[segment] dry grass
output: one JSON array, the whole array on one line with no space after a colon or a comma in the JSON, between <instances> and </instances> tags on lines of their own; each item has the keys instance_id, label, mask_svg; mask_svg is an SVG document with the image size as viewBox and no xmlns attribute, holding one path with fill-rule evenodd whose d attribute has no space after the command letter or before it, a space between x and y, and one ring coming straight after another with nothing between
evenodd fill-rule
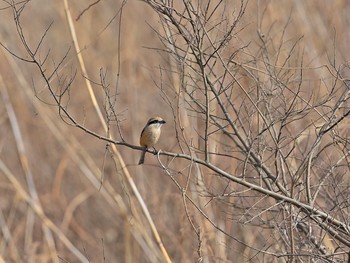
<instances>
[{"instance_id":1,"label":"dry grass","mask_svg":"<svg viewBox=\"0 0 350 263\"><path fill-rule=\"evenodd\" d=\"M0 262L75 262L79 261L100 262L162 262L164 258L137 200L124 176L125 168L129 171L147 206L164 246L173 262L193 262L197 257L198 240L186 215L188 208L196 225L201 225L201 233L204 237L203 252L212 262L242 262L249 259L254 253L247 247L226 238L214 228L188 204L170 178L159 170L154 156L146 155L146 165L142 167L136 166L140 152L124 147L118 147L124 169L120 165L120 160L113 159L105 143L71 126L66 125L59 117L42 80L35 68L16 59L3 49L0 49L0 225ZM128 1L123 10L120 39L118 39L119 19L111 20L122 5L113 1L101 1L86 12L74 24L89 78L98 83L101 67L108 73L107 82L112 86L116 84L118 70L120 70L117 111L122 121L120 125L126 141L137 145L140 131L149 116L160 115L168 121L158 147L172 152L177 150L172 121L172 112L152 80L159 76L159 65L168 66L167 61L160 53L145 47L160 47L157 35L148 24L157 29L158 18L147 5L139 1ZM272 25L271 34L279 37L281 30L290 17L290 23L284 39L295 40L302 35L307 62L306 67L312 68L327 64L334 47L340 60L348 60L348 45L350 41L349 20L350 7L347 1L249 1L246 13L241 22L243 29L236 44L250 42L255 45L258 15L266 12L261 26L265 28ZM48 25L53 22L40 51L44 59L45 51L50 50L51 65L57 63L69 47L73 47L71 36L64 10L63 1L46 1L38 0L29 2L21 17L23 29L30 46L35 45ZM99 134L106 134L91 101L91 94L87 91L83 74L79 68L70 96L69 109L80 123ZM238 224L233 221L235 211L222 211L222 207L200 200L200 194L194 196L208 215L220 215L225 229L231 229L231 234L249 245L266 242L262 237L274 239L273 234L264 230ZM0 16L0 41L11 50L19 54L25 54L16 34L11 9L0 9ZM71 76L80 65L72 49L65 62L64 73ZM87 1L71 1L70 11L75 18L87 5ZM103 91L96 85L92 85L99 105L103 104ZM322 70L311 74L307 77L322 80ZM116 123L110 122L113 137L118 137ZM327 90L319 85L317 92L321 94ZM0 2L0 8L8 6L5 2ZM178 178L181 183L186 183L185 179ZM264 257L254 260L264 262ZM45 102L39 101L35 94Z\"/></svg>"}]
</instances>

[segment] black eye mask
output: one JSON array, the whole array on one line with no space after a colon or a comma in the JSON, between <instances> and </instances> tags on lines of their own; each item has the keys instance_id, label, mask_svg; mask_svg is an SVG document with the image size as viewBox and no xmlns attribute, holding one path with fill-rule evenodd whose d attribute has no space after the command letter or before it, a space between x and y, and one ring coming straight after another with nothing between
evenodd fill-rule
<instances>
[{"instance_id":1,"label":"black eye mask","mask_svg":"<svg viewBox=\"0 0 350 263\"><path fill-rule=\"evenodd\" d=\"M158 121L160 120L152 120L149 124L149 125L159 123L159 124L163 124L166 122L164 120Z\"/></svg>"}]
</instances>

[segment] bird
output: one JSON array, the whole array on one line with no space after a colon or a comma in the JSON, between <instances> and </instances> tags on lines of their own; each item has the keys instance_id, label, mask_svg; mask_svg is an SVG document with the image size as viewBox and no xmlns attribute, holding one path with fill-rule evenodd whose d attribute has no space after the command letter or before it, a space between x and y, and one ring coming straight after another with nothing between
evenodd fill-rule
<instances>
[{"instance_id":1,"label":"bird","mask_svg":"<svg viewBox=\"0 0 350 263\"><path fill-rule=\"evenodd\" d=\"M144 149L141 154L140 159L138 165L143 164L144 162L146 151L148 148L152 147L156 144L159 139L161 132L161 126L166 123L162 118L157 116L157 117L150 118L143 129L140 136L140 145L144 147Z\"/></svg>"}]
</instances>

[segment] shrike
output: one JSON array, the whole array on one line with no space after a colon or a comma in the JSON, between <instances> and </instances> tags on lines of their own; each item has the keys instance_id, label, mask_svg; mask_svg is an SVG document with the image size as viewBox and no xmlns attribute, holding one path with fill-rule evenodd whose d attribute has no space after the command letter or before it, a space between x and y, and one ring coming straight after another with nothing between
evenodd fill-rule
<instances>
[{"instance_id":1,"label":"shrike","mask_svg":"<svg viewBox=\"0 0 350 263\"><path fill-rule=\"evenodd\" d=\"M141 133L140 140L140 145L144 147L144 150L142 151L140 159L138 165L143 164L146 152L146 148L147 149L154 146L157 142L160 136L161 132L161 126L166 123L161 117L155 117L150 119L149 119L147 123L143 129Z\"/></svg>"}]
</instances>

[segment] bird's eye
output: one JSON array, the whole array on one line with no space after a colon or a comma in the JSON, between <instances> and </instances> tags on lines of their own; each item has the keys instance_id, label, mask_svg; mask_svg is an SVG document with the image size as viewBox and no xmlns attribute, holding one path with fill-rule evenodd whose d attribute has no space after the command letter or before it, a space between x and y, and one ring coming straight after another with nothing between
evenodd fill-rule
<instances>
[{"instance_id":1,"label":"bird's eye","mask_svg":"<svg viewBox=\"0 0 350 263\"><path fill-rule=\"evenodd\" d=\"M149 124L149 125L158 123L160 121L156 120L152 120Z\"/></svg>"}]
</instances>

